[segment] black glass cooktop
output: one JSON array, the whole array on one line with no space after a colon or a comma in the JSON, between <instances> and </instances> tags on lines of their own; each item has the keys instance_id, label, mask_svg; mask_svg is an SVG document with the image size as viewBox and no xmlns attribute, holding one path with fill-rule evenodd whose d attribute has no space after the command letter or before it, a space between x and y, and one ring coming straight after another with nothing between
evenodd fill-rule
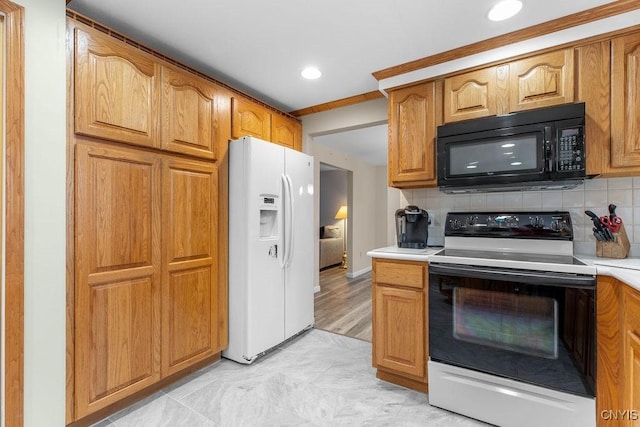
<instances>
[{"instance_id":1,"label":"black glass cooktop","mask_svg":"<svg viewBox=\"0 0 640 427\"><path fill-rule=\"evenodd\" d=\"M484 259L504 260L509 261L532 262L551 264L580 265L587 265L574 257L569 255L554 255L540 254L504 252L483 251L475 250L447 249L446 248L433 255L430 259L437 263L437 256L458 257Z\"/></svg>"}]
</instances>

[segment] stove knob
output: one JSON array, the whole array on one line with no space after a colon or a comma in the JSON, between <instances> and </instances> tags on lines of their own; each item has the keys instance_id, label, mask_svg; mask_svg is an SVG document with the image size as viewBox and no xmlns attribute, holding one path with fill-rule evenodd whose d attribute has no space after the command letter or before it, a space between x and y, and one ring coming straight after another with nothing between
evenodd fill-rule
<instances>
[{"instance_id":1,"label":"stove knob","mask_svg":"<svg viewBox=\"0 0 640 427\"><path fill-rule=\"evenodd\" d=\"M566 228L566 224L565 220L561 219L557 219L552 222L551 225L552 230L557 232L560 231L564 230L565 226Z\"/></svg>"},{"instance_id":2,"label":"stove knob","mask_svg":"<svg viewBox=\"0 0 640 427\"><path fill-rule=\"evenodd\" d=\"M544 226L544 219L540 217L536 216L537 217L530 217L530 223L533 228L543 228Z\"/></svg>"},{"instance_id":3,"label":"stove knob","mask_svg":"<svg viewBox=\"0 0 640 427\"><path fill-rule=\"evenodd\" d=\"M472 215L466 218L466 225L471 226L476 225L479 217Z\"/></svg>"},{"instance_id":4,"label":"stove knob","mask_svg":"<svg viewBox=\"0 0 640 427\"><path fill-rule=\"evenodd\" d=\"M506 220L506 225L509 227L518 227L519 223L519 219L518 216L514 215L510 215L512 216L508 216Z\"/></svg>"}]
</instances>

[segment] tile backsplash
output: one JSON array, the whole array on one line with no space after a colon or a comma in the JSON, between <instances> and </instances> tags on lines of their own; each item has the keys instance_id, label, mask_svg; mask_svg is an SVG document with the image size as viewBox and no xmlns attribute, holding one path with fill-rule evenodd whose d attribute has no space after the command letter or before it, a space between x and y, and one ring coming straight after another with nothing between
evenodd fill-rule
<instances>
[{"instance_id":1,"label":"tile backsplash","mask_svg":"<svg viewBox=\"0 0 640 427\"><path fill-rule=\"evenodd\" d=\"M595 239L592 232L592 221L584 214L584 210L592 210L599 216L608 214L607 207L611 202L617 206L616 212L623 220L631 246L630 256L640 257L640 177L627 178L598 178L586 180L584 184L570 190L530 191L523 191L452 195L441 192L437 188L406 190L401 191L401 208L411 203L429 211L433 224L429 231L429 244L442 246L444 239L444 222L448 211L495 211L562 210L571 212L574 230L574 253L595 255Z\"/></svg>"}]
</instances>

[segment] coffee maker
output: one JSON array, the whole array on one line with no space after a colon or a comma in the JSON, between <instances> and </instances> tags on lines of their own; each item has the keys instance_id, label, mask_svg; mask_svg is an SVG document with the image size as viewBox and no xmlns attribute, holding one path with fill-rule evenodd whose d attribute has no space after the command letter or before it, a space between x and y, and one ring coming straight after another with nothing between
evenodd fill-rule
<instances>
[{"instance_id":1,"label":"coffee maker","mask_svg":"<svg viewBox=\"0 0 640 427\"><path fill-rule=\"evenodd\" d=\"M428 231L428 227L431 221L427 212L414 205L410 205L402 209L396 210L395 216L396 224L397 246L401 248L407 248L422 249L427 247Z\"/></svg>"}]
</instances>

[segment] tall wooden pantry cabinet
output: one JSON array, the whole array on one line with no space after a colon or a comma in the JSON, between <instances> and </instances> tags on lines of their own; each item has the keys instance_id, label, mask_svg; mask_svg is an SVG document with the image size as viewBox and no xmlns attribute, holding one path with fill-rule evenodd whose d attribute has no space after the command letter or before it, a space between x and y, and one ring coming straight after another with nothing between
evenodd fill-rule
<instances>
[{"instance_id":1,"label":"tall wooden pantry cabinet","mask_svg":"<svg viewBox=\"0 0 640 427\"><path fill-rule=\"evenodd\" d=\"M69 157L71 166L69 192L72 235L68 316L69 320L67 421L72 422L114 407L120 402L215 359L226 346L226 258L218 259L226 244L226 223L219 222L219 215L226 210L225 193L219 189L220 176L227 173L218 156L224 156L230 133L230 94L226 89L94 28L68 20L69 98L71 104Z\"/></svg>"}]
</instances>

